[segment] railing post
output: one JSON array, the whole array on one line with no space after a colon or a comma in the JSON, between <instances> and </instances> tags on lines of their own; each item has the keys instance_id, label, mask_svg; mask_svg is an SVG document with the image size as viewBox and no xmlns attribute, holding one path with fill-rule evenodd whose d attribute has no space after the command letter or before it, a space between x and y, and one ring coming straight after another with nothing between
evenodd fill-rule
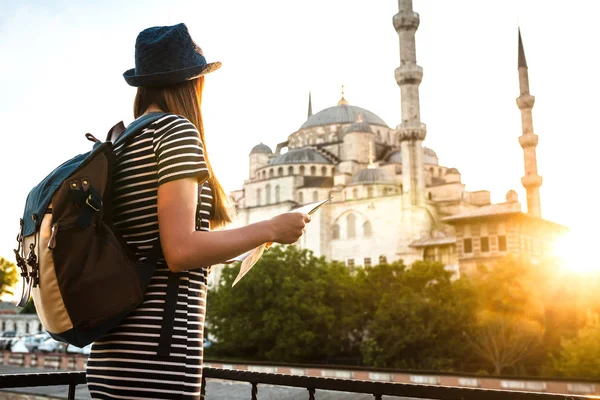
<instances>
[{"instance_id":1,"label":"railing post","mask_svg":"<svg viewBox=\"0 0 600 400\"><path fill-rule=\"evenodd\" d=\"M251 396L251 400L256 400L258 399L257 395L258 389L257 387L257 383L252 383L252 389Z\"/></svg>"},{"instance_id":2,"label":"railing post","mask_svg":"<svg viewBox=\"0 0 600 400\"><path fill-rule=\"evenodd\" d=\"M69 384L68 396L68 400L75 400L75 395L76 383L73 382Z\"/></svg>"},{"instance_id":3,"label":"railing post","mask_svg":"<svg viewBox=\"0 0 600 400\"><path fill-rule=\"evenodd\" d=\"M203 400L206 398L206 379L203 372L201 383L201 388L200 399Z\"/></svg>"},{"instance_id":4,"label":"railing post","mask_svg":"<svg viewBox=\"0 0 600 400\"><path fill-rule=\"evenodd\" d=\"M313 388L307 388L309 392L309 400L315 400L315 393L317 391Z\"/></svg>"}]
</instances>

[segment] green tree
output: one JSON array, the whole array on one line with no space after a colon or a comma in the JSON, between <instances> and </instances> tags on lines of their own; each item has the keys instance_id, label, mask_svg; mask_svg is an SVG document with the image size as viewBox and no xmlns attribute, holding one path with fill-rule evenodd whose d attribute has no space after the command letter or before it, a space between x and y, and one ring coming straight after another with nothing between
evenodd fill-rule
<instances>
[{"instance_id":1,"label":"green tree","mask_svg":"<svg viewBox=\"0 0 600 400\"><path fill-rule=\"evenodd\" d=\"M17 269L15 264L3 258L0 258L0 295L7 294L13 295L13 286L18 282L18 278Z\"/></svg>"},{"instance_id":2,"label":"green tree","mask_svg":"<svg viewBox=\"0 0 600 400\"><path fill-rule=\"evenodd\" d=\"M600 378L600 324L597 313L589 316L588 321L578 332L576 336L572 338L566 338L561 341L561 348L558 357L552 357L554 370L563 376L577 378Z\"/></svg>"},{"instance_id":3,"label":"green tree","mask_svg":"<svg viewBox=\"0 0 600 400\"><path fill-rule=\"evenodd\" d=\"M499 375L508 367L515 367L522 363L539 350L545 330L545 315L544 292L546 276L541 267L521 258L509 256L490 269L481 268L475 280L477 292L476 324L464 334L480 359L490 364L494 372Z\"/></svg>"},{"instance_id":4,"label":"green tree","mask_svg":"<svg viewBox=\"0 0 600 400\"><path fill-rule=\"evenodd\" d=\"M328 263L322 258L315 258L311 252L291 246L271 248L235 288L230 287L239 270L239 266L223 268L218 290L211 290L208 296L207 320L212 334L218 339L214 350L216 355L293 362L322 362L334 357L358 355L357 338L351 334L353 323L352 312L357 308L358 300L352 291L353 281L351 270L338 263Z\"/></svg>"},{"instance_id":5,"label":"green tree","mask_svg":"<svg viewBox=\"0 0 600 400\"><path fill-rule=\"evenodd\" d=\"M368 326L365 340L362 345L362 352L366 364L378 367L436 369L453 369L463 358L469 347L461 335L473 322L475 299L471 282L466 279L453 281L451 272L446 271L441 264L419 261L408 268L400 263L389 265L382 265L366 271L372 284L371 290L378 293L379 300L372 320Z\"/></svg>"}]
</instances>

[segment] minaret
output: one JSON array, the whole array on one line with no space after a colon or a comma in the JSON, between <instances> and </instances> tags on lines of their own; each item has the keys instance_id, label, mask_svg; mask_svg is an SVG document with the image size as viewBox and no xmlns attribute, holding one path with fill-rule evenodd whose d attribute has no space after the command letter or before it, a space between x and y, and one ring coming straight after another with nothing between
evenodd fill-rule
<instances>
[{"instance_id":1,"label":"minaret","mask_svg":"<svg viewBox=\"0 0 600 400\"><path fill-rule=\"evenodd\" d=\"M406 194L405 206L425 205L424 154L422 143L426 136L426 126L420 120L419 86L422 79L423 71L421 67L416 64L416 54L415 33L419 25L419 15L413 11L412 0L398 0L399 12L393 17L393 25L399 36L400 50L400 65L395 71L395 77L401 91L401 108L402 122L397 128L402 154L402 165L403 189Z\"/></svg>"},{"instance_id":2,"label":"minaret","mask_svg":"<svg viewBox=\"0 0 600 400\"><path fill-rule=\"evenodd\" d=\"M309 94L308 111L307 115L308 114L307 118L309 118L313 115L312 108L312 104L311 93L309 90Z\"/></svg>"},{"instance_id":3,"label":"minaret","mask_svg":"<svg viewBox=\"0 0 600 400\"><path fill-rule=\"evenodd\" d=\"M520 96L516 99L518 107L521 111L522 129L522 134L519 138L520 144L524 152L524 164L525 174L522 178L521 181L526 190L527 200L527 211L529 215L541 218L541 210L539 189L542 184L542 177L538 175L537 167L536 148L538 141L538 137L534 132L532 118L532 110L535 100L534 96L530 95L529 90L529 86L528 69L523 46L520 30L519 28L518 37L518 68L519 74Z\"/></svg>"}]
</instances>

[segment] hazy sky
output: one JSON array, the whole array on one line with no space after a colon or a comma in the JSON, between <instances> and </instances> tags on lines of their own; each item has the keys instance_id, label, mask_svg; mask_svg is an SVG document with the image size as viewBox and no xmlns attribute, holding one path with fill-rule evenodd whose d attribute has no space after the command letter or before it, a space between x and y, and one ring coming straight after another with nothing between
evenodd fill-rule
<instances>
[{"instance_id":1,"label":"hazy sky","mask_svg":"<svg viewBox=\"0 0 600 400\"><path fill-rule=\"evenodd\" d=\"M306 118L308 91L312 90L314 112L336 104L343 83L349 103L374 111L393 128L400 122L400 93L394 79L394 70L399 64L398 38L391 19L398 9L396 0L308 0L298 1L266 0L74 1L0 1L0 189L0 256L12 259L12 250L27 192L59 163L92 147L83 135L90 131L101 138L116 121L131 122L134 90L125 84L121 73L132 67L136 33L149 26L185 22L209 61L223 61L223 68L207 77L203 108L208 150L218 175L228 190L240 188L248 173L247 157L251 147L261 141L273 147L299 128ZM497 2L474 0L414 0L414 8L422 17L417 36L417 59L425 71L421 91L422 120L429 127L425 144L436 151L442 165L459 168L468 190L489 189L495 202L502 201L508 189L517 189L522 203L526 202L520 179L523 174L523 155L517 139L521 132L520 115L514 99L518 96L517 53L517 25L521 26L530 75L531 93L537 98L533 112L534 130L539 136L538 167L544 181L541 191L543 217L568 225L579 238L591 245L598 222L594 174L599 141L596 119L600 89L599 62L596 40L600 35L593 1L516 0Z\"/></svg>"}]
</instances>

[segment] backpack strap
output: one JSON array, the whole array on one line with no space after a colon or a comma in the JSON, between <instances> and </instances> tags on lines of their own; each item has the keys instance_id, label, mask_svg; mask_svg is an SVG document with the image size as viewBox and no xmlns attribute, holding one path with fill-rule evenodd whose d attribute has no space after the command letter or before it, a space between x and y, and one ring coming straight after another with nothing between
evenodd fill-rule
<instances>
[{"instance_id":1,"label":"backpack strap","mask_svg":"<svg viewBox=\"0 0 600 400\"><path fill-rule=\"evenodd\" d=\"M159 112L153 112L151 113L145 114L133 121L124 131L120 131L122 126L123 126L122 122L114 127L109 131L109 135L111 135L111 140L114 146L123 142L133 137L134 135L154 122L167 115L167 113Z\"/></svg>"}]
</instances>

